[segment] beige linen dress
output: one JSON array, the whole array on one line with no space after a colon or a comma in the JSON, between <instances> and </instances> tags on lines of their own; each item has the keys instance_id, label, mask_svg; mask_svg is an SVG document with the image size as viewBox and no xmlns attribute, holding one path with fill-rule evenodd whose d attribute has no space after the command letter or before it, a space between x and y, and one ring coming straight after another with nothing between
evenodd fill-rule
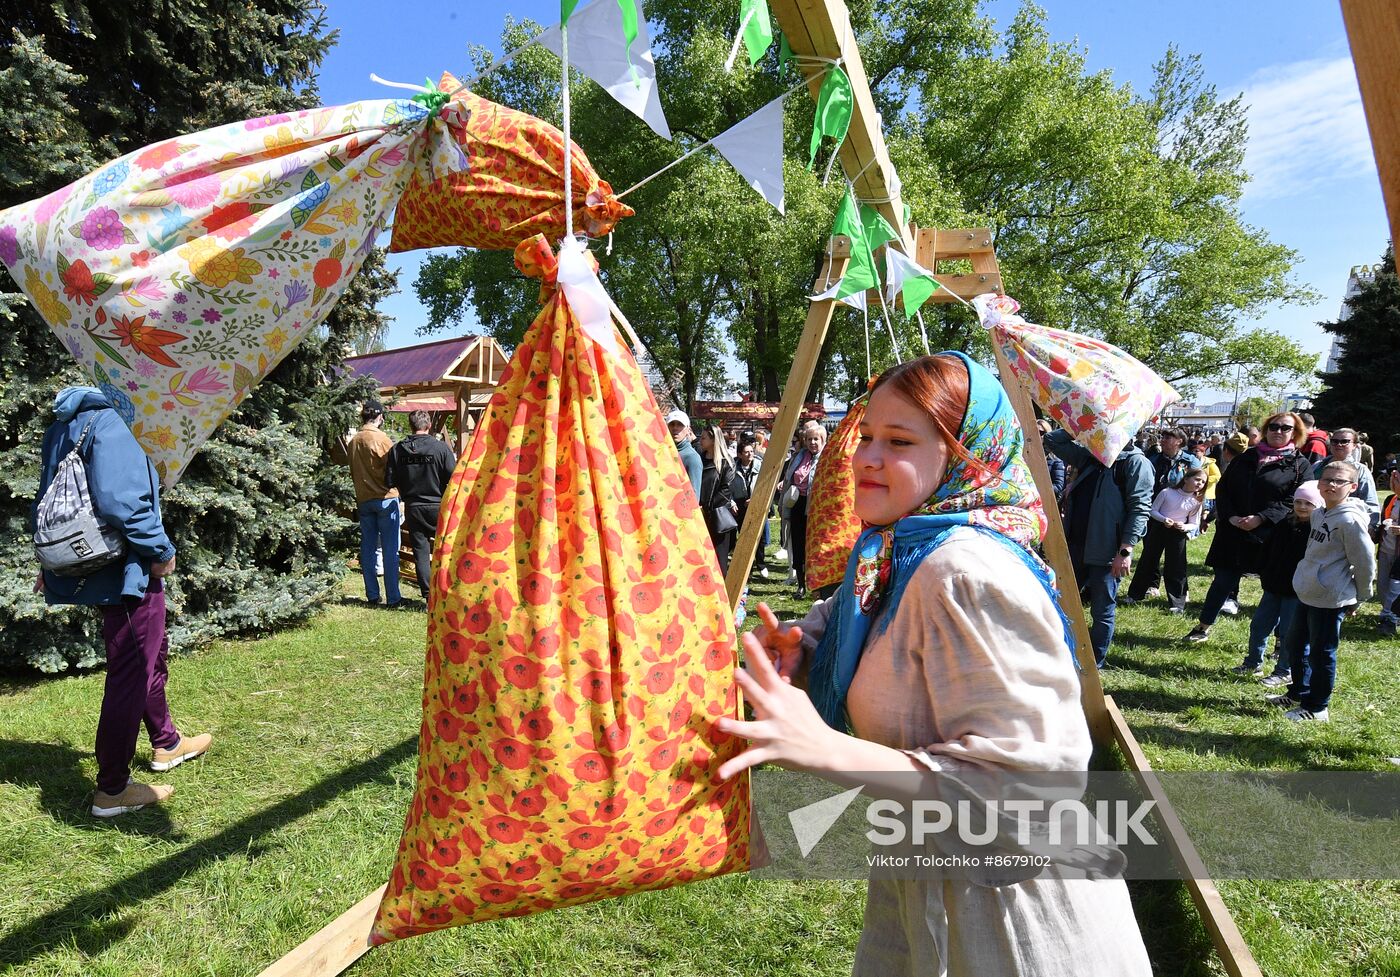
<instances>
[{"instance_id":1,"label":"beige linen dress","mask_svg":"<svg viewBox=\"0 0 1400 977\"><path fill-rule=\"evenodd\" d=\"M1088 770L1092 743L1079 700L1079 683L1056 609L1033 574L1012 552L972 530L958 530L916 569L887 628L873 627L848 695L848 711L853 734L903 751L934 772L997 767L1006 770ZM995 887L964 880L872 880L853 972L858 977L1018 977L1151 977L1152 971L1123 881L1044 877ZM823 633L830 603L819 605L800 623L809 652Z\"/></svg>"}]
</instances>

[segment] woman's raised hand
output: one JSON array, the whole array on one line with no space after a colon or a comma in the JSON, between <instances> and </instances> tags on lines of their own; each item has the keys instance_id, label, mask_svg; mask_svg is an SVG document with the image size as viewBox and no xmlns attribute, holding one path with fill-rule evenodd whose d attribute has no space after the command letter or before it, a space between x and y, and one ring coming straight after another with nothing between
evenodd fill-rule
<instances>
[{"instance_id":1,"label":"woman's raised hand","mask_svg":"<svg viewBox=\"0 0 1400 977\"><path fill-rule=\"evenodd\" d=\"M772 661L780 678L789 683L801 664L803 654L801 629L796 626L783 630L775 615L767 604L762 602L757 605L757 612L762 622L752 633Z\"/></svg>"},{"instance_id":2,"label":"woman's raised hand","mask_svg":"<svg viewBox=\"0 0 1400 977\"><path fill-rule=\"evenodd\" d=\"M720 778L727 779L757 764L769 762L791 769L819 772L830 763L835 753L832 740L842 736L825 723L805 692L791 685L778 671L760 641L750 632L742 637L747 667L736 671L736 678L752 709L755 721L749 722L726 718L718 720L715 725L720 732L750 740L750 749L724 763L719 770Z\"/></svg>"}]
</instances>

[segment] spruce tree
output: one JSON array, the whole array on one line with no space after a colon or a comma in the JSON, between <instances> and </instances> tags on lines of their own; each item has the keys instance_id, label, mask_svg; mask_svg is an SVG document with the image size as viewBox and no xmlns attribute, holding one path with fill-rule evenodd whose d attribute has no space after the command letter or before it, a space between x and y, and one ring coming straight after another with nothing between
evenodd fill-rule
<instances>
[{"instance_id":1,"label":"spruce tree","mask_svg":"<svg viewBox=\"0 0 1400 977\"><path fill-rule=\"evenodd\" d=\"M1325 330L1337 336L1341 349L1335 372L1319 372L1323 387L1314 401L1313 411L1320 425L1328 429L1344 426L1367 432L1378 455L1400 449L1400 417L1389 394L1400 371L1400 280L1397 276L1393 246L1388 248L1372 281L1363 284L1357 294L1346 302L1352 314L1347 318L1321 324Z\"/></svg>"},{"instance_id":2,"label":"spruce tree","mask_svg":"<svg viewBox=\"0 0 1400 977\"><path fill-rule=\"evenodd\" d=\"M315 71L336 36L325 28L324 7L313 0L208 0L196 5L137 0L111 6L76 0L58 3L0 0L0 93L8 121L0 139L0 209L45 195L115 157L160 140L224 123L318 104ZM369 384L345 381L338 370L347 347L382 332L384 321L373 306L397 284L376 252L324 326L295 349L199 454L178 486L164 495L164 517L179 550L178 572L169 580L172 642L178 647L234 631L271 626L306 614L337 587L352 524L340 510L353 506L345 470L329 466L326 449L351 423ZM58 388L88 381L0 268L0 518L0 667L25 662L47 672L101 663L102 646L91 611L47 609L32 589L37 567L29 540L29 515L39 478L38 449Z\"/></svg>"}]
</instances>

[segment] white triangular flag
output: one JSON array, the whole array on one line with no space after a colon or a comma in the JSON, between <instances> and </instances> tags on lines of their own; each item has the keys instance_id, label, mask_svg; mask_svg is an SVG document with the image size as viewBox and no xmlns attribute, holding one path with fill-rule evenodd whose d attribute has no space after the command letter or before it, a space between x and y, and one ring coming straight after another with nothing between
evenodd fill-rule
<instances>
[{"instance_id":1,"label":"white triangular flag","mask_svg":"<svg viewBox=\"0 0 1400 977\"><path fill-rule=\"evenodd\" d=\"M844 283L844 279L837 282L824 292L810 297L809 301L833 300L864 311L867 307L867 291L862 289L847 295L838 295Z\"/></svg>"},{"instance_id":2,"label":"white triangular flag","mask_svg":"<svg viewBox=\"0 0 1400 977\"><path fill-rule=\"evenodd\" d=\"M645 16L638 18L638 35L631 47L630 57L624 30L622 9L616 0L595 0L590 5L572 11L568 19L570 65L605 88L613 98L644 121L662 138L671 140L671 132L658 98L655 65ZM538 35L538 43L562 57L560 27L556 24Z\"/></svg>"},{"instance_id":3,"label":"white triangular flag","mask_svg":"<svg viewBox=\"0 0 1400 977\"><path fill-rule=\"evenodd\" d=\"M885 252L886 258L886 301L893 305L901 292L905 292L903 305L907 319L913 316L917 311L940 286L932 273L901 253L887 247Z\"/></svg>"},{"instance_id":4,"label":"white triangular flag","mask_svg":"<svg viewBox=\"0 0 1400 977\"><path fill-rule=\"evenodd\" d=\"M714 138L711 145L725 157L756 192L783 214L785 206L783 171L783 107L784 99L780 97Z\"/></svg>"}]
</instances>

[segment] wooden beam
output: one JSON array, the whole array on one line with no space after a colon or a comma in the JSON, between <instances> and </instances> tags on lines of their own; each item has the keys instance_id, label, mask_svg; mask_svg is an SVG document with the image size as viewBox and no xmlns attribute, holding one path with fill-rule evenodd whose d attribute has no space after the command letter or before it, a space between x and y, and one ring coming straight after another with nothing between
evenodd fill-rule
<instances>
[{"instance_id":1,"label":"wooden beam","mask_svg":"<svg viewBox=\"0 0 1400 977\"><path fill-rule=\"evenodd\" d=\"M912 256L914 242L904 217L904 204L898 191L899 183L884 140L881 119L874 105L866 73L845 3L841 0L771 0L770 9L783 31L795 56L842 59L842 66L850 80L854 97L854 106L849 132L839 151L840 162L851 177L858 198L870 202L901 235L904 252ZM810 86L814 99L821 84L815 77L825 70L824 64L802 65L803 74L813 79Z\"/></svg>"},{"instance_id":2,"label":"wooden beam","mask_svg":"<svg viewBox=\"0 0 1400 977\"><path fill-rule=\"evenodd\" d=\"M1209 878L1202 861L1125 718L1112 698L1107 697L1106 705L1114 740L1124 754L1143 792L1155 802L1158 820L1167 835L1168 844L1203 923L1228 974L1232 977L1262 977L1261 971L1213 881Z\"/></svg>"},{"instance_id":3,"label":"wooden beam","mask_svg":"<svg viewBox=\"0 0 1400 977\"><path fill-rule=\"evenodd\" d=\"M726 578L726 590L732 607L736 608L749 576L784 460L785 449L796 433L797 425L831 321L835 303L831 299L811 302L806 320L759 474L750 498L745 518L732 552ZM813 290L825 282L838 280L844 273L850 256L851 244L849 237L837 236L830 240L824 264Z\"/></svg>"},{"instance_id":4,"label":"wooden beam","mask_svg":"<svg viewBox=\"0 0 1400 977\"><path fill-rule=\"evenodd\" d=\"M332 977L342 972L372 948L369 939L377 908L388 885L379 888L263 971L260 977Z\"/></svg>"},{"instance_id":5,"label":"wooden beam","mask_svg":"<svg viewBox=\"0 0 1400 977\"><path fill-rule=\"evenodd\" d=\"M993 343L999 374L1024 432L1024 455L1044 504L1048 525L1042 545L1046 560L1054 570L1060 593L1061 604L1071 624L1075 639L1081 689L1081 701L1094 741L1100 744L1111 742L1113 734L1082 604L1068 549L1067 540L1050 477L1048 464L1035 421L1033 405L1026 389L1015 380L1004 353Z\"/></svg>"},{"instance_id":6,"label":"wooden beam","mask_svg":"<svg viewBox=\"0 0 1400 977\"><path fill-rule=\"evenodd\" d=\"M1341 5L1390 223L1392 241L1400 241L1400 4L1393 0L1341 0Z\"/></svg>"}]
</instances>

